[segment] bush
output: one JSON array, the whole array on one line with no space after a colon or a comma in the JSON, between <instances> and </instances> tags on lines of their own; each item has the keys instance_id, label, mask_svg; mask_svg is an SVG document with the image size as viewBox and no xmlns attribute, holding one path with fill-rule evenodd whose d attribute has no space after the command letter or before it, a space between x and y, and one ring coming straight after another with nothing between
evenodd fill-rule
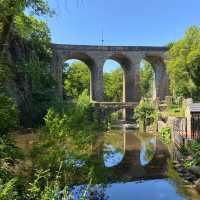
<instances>
[{"instance_id":1,"label":"bush","mask_svg":"<svg viewBox=\"0 0 200 200\"><path fill-rule=\"evenodd\" d=\"M194 141L196 142L192 142L187 145L187 148L189 152L193 157L193 160L191 161L191 165L196 165L200 166L200 142L198 141Z\"/></svg>"},{"instance_id":2,"label":"bush","mask_svg":"<svg viewBox=\"0 0 200 200\"><path fill-rule=\"evenodd\" d=\"M14 191L16 180L17 182L17 178L14 178L9 181L5 183L2 183L1 178L0 181L0 198L1 200L5 200L16 199L17 197L17 193L18 192Z\"/></svg>"},{"instance_id":3,"label":"bush","mask_svg":"<svg viewBox=\"0 0 200 200\"><path fill-rule=\"evenodd\" d=\"M142 131L146 131L146 128L147 124L150 124L154 122L155 116L155 110L152 105L148 100L142 100L139 105L135 108L134 115L134 117L140 125L140 129L141 128L144 130Z\"/></svg>"},{"instance_id":4,"label":"bush","mask_svg":"<svg viewBox=\"0 0 200 200\"><path fill-rule=\"evenodd\" d=\"M97 130L100 130L104 128L104 122L103 120L99 121L99 113L95 111L95 110L90 103L90 100L85 90L79 97L77 103L67 104L62 107L62 109L58 108L51 108L49 109L47 114L44 119L45 121L46 127L51 136L58 137L62 137L69 136L76 144L81 145L88 144L95 137Z\"/></svg>"},{"instance_id":5,"label":"bush","mask_svg":"<svg viewBox=\"0 0 200 200\"><path fill-rule=\"evenodd\" d=\"M6 134L10 129L16 128L18 123L17 116L16 108L14 104L10 98L6 96L0 96L0 135Z\"/></svg>"},{"instance_id":6,"label":"bush","mask_svg":"<svg viewBox=\"0 0 200 200\"><path fill-rule=\"evenodd\" d=\"M159 131L159 134L163 143L168 144L170 143L171 139L171 129L168 127L164 127L160 129L162 130Z\"/></svg>"}]
</instances>

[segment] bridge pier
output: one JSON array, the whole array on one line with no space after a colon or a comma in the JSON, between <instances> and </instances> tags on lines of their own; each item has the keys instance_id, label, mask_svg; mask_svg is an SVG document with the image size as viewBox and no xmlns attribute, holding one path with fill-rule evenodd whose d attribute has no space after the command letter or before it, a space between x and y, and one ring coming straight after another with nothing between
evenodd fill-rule
<instances>
[{"instance_id":1,"label":"bridge pier","mask_svg":"<svg viewBox=\"0 0 200 200\"><path fill-rule=\"evenodd\" d=\"M96 60L95 65L92 66L90 70L91 71L90 88L90 97L91 101L95 101L99 102L103 101L103 62L99 62L97 61Z\"/></svg>"},{"instance_id":2,"label":"bridge pier","mask_svg":"<svg viewBox=\"0 0 200 200\"><path fill-rule=\"evenodd\" d=\"M59 52L58 52L53 49L53 57L52 61L51 68L50 68L52 76L55 81L57 85L56 86L55 94L59 99L63 100L63 76L62 78L63 74L63 59Z\"/></svg>"},{"instance_id":3,"label":"bridge pier","mask_svg":"<svg viewBox=\"0 0 200 200\"><path fill-rule=\"evenodd\" d=\"M168 97L169 93L169 81L166 69L166 66L164 62L164 58L163 57L149 56L146 59L150 62L153 68L155 76L154 80L153 89L153 97L154 101L156 99L164 100L167 95Z\"/></svg>"},{"instance_id":4,"label":"bridge pier","mask_svg":"<svg viewBox=\"0 0 200 200\"><path fill-rule=\"evenodd\" d=\"M164 100L167 95L168 97L169 93L169 82L167 74L165 65L163 64L165 63L160 62L155 65L155 84L154 84L155 86L153 94L153 99L155 99L159 98L160 100Z\"/></svg>"},{"instance_id":5,"label":"bridge pier","mask_svg":"<svg viewBox=\"0 0 200 200\"><path fill-rule=\"evenodd\" d=\"M135 56L130 59L130 65L125 68L124 69L124 83L123 98L123 102L139 102L141 98L139 88L139 71L141 59L139 56ZM127 108L125 108L123 112L123 119L126 121L132 121L133 117L133 109Z\"/></svg>"}]
</instances>

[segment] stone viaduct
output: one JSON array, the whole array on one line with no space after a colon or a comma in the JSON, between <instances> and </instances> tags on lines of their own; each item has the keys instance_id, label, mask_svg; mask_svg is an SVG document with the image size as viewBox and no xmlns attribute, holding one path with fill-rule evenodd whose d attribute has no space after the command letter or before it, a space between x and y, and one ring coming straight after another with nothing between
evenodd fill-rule
<instances>
[{"instance_id":1,"label":"stone viaduct","mask_svg":"<svg viewBox=\"0 0 200 200\"><path fill-rule=\"evenodd\" d=\"M168 95L168 78L164 61L165 57L166 47L158 47L136 46L100 46L78 45L72 45L52 44L53 54L53 61L51 69L54 78L58 84L57 94L62 98L63 94L63 82L62 78L63 66L64 62L70 59L77 59L82 61L89 67L91 74L90 93L91 101L99 102L103 102L103 66L107 58L108 59L112 59L119 62L124 72L123 97L123 102L137 102L140 100L139 81L139 72L140 64L143 59L147 61L152 65L154 71L155 77L154 86L154 90L153 99L158 98L162 100Z\"/></svg>"}]
</instances>

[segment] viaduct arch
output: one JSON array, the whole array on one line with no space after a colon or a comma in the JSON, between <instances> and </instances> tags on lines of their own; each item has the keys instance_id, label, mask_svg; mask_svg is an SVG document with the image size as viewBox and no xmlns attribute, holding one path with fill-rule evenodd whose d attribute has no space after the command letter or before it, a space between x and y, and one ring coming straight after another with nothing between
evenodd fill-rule
<instances>
[{"instance_id":1,"label":"viaduct arch","mask_svg":"<svg viewBox=\"0 0 200 200\"><path fill-rule=\"evenodd\" d=\"M166 47L135 46L100 46L78 45L74 45L52 44L53 53L53 57L51 69L51 73L58 84L57 93L58 97L62 98L63 94L62 74L63 70L63 65L66 60L71 59L77 59L82 61L87 64L90 70L91 74L90 91L90 95L91 101L99 102L103 102L103 66L106 59L111 59L115 60L120 63L123 69L124 75L123 102L137 102L140 100L139 81L139 70L140 64L143 59L148 61L152 65L155 75L155 85L153 99L160 98L158 99L162 100L168 95L169 91L168 87L169 83L168 78L166 71L166 67L164 61L165 57Z\"/></svg>"}]
</instances>

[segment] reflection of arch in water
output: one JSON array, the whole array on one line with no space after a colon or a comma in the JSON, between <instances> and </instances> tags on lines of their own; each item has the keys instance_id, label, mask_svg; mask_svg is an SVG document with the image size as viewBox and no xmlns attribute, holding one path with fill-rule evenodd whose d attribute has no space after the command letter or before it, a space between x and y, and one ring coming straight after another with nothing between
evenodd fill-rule
<instances>
[{"instance_id":1,"label":"reflection of arch in water","mask_svg":"<svg viewBox=\"0 0 200 200\"><path fill-rule=\"evenodd\" d=\"M169 157L169 153L166 147L158 140L156 140L156 148L155 153L153 157L149 163L145 165L141 165L140 156L141 143L139 139L135 134L131 134L127 133L128 134L124 134L124 138L125 148L124 156L122 160L118 165L108 169L111 171L109 171L111 178L113 182L120 181L131 181L135 180L148 179L163 178L166 176L167 166L167 161Z\"/></svg>"},{"instance_id":2,"label":"reflection of arch in water","mask_svg":"<svg viewBox=\"0 0 200 200\"><path fill-rule=\"evenodd\" d=\"M125 155L128 159L128 151L130 151L133 157L130 160L132 160L135 156L135 163L139 163L143 166L147 165L153 158L154 155L156 151L156 136L146 136L148 135L141 137L141 136L137 134L137 137L135 134L132 136L136 137L133 144L133 140L129 140L131 139L129 137L127 141L127 137L128 137L126 132L123 132L123 143L123 148L118 146L117 148L111 144L105 144L104 147L104 163L105 167L111 167L116 166L125 159ZM137 154L134 156L132 150L136 151L134 152L139 152L140 155ZM121 137L122 134L115 134L110 137L115 136ZM122 138L114 138L116 143L116 139L121 140Z\"/></svg>"},{"instance_id":3,"label":"reflection of arch in water","mask_svg":"<svg viewBox=\"0 0 200 200\"><path fill-rule=\"evenodd\" d=\"M117 149L116 149L111 145L105 145L104 150L103 157L104 155L104 166L107 167L111 167L116 166L123 160L124 154Z\"/></svg>"},{"instance_id":4,"label":"reflection of arch in water","mask_svg":"<svg viewBox=\"0 0 200 200\"><path fill-rule=\"evenodd\" d=\"M156 151L156 137L154 137L150 139L144 142L144 141L141 142L141 146L140 159L141 165L144 166L148 164L153 158Z\"/></svg>"},{"instance_id":5,"label":"reflection of arch in water","mask_svg":"<svg viewBox=\"0 0 200 200\"><path fill-rule=\"evenodd\" d=\"M108 168L116 166L123 160L124 154L124 141L121 140L124 140L124 136L122 134L118 133L116 134L115 132L114 134L110 133L105 135L107 136L105 137L104 138L104 143L103 156L104 166ZM112 142L113 141L115 142Z\"/></svg>"}]
</instances>

